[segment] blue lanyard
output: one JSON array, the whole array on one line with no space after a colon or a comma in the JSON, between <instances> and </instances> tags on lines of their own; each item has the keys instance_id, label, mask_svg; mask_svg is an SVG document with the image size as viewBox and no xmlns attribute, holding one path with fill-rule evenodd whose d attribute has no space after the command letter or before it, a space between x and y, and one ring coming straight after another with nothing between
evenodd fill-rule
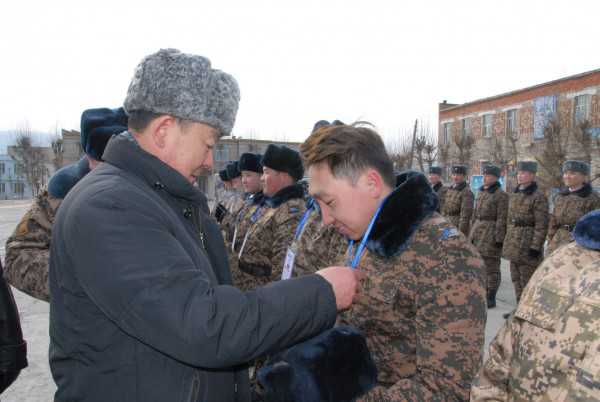
<instances>
[{"instance_id":1,"label":"blue lanyard","mask_svg":"<svg viewBox=\"0 0 600 402\"><path fill-rule=\"evenodd\" d=\"M262 207L262 205L261 205L257 207L256 211L252 214L251 218L251 222L254 223L259 219Z\"/></svg>"},{"instance_id":2,"label":"blue lanyard","mask_svg":"<svg viewBox=\"0 0 600 402\"><path fill-rule=\"evenodd\" d=\"M372 218L365 233L362 238L361 242L360 242L355 254L352 253L353 250L354 240L350 239L348 242L348 253L349 257L348 260L352 269L356 269L360 260L362 254L366 245L368 238L376 220L381 211L384 204L387 199L387 196L380 204L378 208Z\"/></svg>"},{"instance_id":3,"label":"blue lanyard","mask_svg":"<svg viewBox=\"0 0 600 402\"><path fill-rule=\"evenodd\" d=\"M295 235L295 239L298 240L307 221L310 216L313 209L314 205L313 203L310 203L308 208L305 212L299 224L296 229Z\"/></svg>"}]
</instances>

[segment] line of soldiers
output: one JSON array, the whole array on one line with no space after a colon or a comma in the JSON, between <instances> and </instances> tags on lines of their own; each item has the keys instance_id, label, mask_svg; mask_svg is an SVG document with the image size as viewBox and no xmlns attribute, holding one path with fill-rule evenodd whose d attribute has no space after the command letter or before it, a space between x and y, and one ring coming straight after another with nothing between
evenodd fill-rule
<instances>
[{"instance_id":1,"label":"line of soldiers","mask_svg":"<svg viewBox=\"0 0 600 402\"><path fill-rule=\"evenodd\" d=\"M590 166L583 161L569 160L564 163L562 169L565 188L554 197L554 208L550 213L548 200L536 184L537 163L532 161L522 161L517 164L517 188L508 195L500 186L501 168L489 164L483 168L483 182L476 200L466 180L467 168L459 164L451 167L453 185L446 187L441 182L441 167L432 166L429 171L430 182L440 199L440 211L475 245L485 262L487 277L487 296L489 309L496 306L496 294L499 288L501 279L500 263L501 257L510 261L510 270L517 300L521 299L522 292L544 257L544 244L547 239L546 257L562 245L573 241L571 234L578 219L590 211L600 208L600 196L594 192L589 182Z\"/></svg>"}]
</instances>

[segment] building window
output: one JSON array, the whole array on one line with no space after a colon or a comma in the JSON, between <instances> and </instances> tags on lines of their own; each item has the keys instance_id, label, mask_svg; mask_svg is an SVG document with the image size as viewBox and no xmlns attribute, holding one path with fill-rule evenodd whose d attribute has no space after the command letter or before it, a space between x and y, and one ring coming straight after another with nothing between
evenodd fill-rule
<instances>
[{"instance_id":1,"label":"building window","mask_svg":"<svg viewBox=\"0 0 600 402\"><path fill-rule=\"evenodd\" d=\"M0 163L0 175L4 175L5 173L5 165L2 161L2 163Z\"/></svg>"},{"instance_id":2,"label":"building window","mask_svg":"<svg viewBox=\"0 0 600 402\"><path fill-rule=\"evenodd\" d=\"M13 191L14 194L23 195L24 193L24 183L20 182L15 182L17 183L12 183Z\"/></svg>"},{"instance_id":3,"label":"building window","mask_svg":"<svg viewBox=\"0 0 600 402\"><path fill-rule=\"evenodd\" d=\"M485 114L482 118L482 129L483 137L484 137L488 138L492 136L492 114Z\"/></svg>"},{"instance_id":4,"label":"building window","mask_svg":"<svg viewBox=\"0 0 600 402\"><path fill-rule=\"evenodd\" d=\"M0 183L0 193L4 194L6 191L5 183Z\"/></svg>"},{"instance_id":5,"label":"building window","mask_svg":"<svg viewBox=\"0 0 600 402\"><path fill-rule=\"evenodd\" d=\"M215 161L229 161L229 154L227 146L223 144L219 144L216 149L215 156Z\"/></svg>"},{"instance_id":6,"label":"building window","mask_svg":"<svg viewBox=\"0 0 600 402\"><path fill-rule=\"evenodd\" d=\"M588 120L589 116L589 107L590 95L581 95L574 98L574 124L576 125Z\"/></svg>"},{"instance_id":7,"label":"building window","mask_svg":"<svg viewBox=\"0 0 600 402\"><path fill-rule=\"evenodd\" d=\"M449 144L451 136L451 131L452 123L444 123L443 126L443 144Z\"/></svg>"},{"instance_id":8,"label":"building window","mask_svg":"<svg viewBox=\"0 0 600 402\"><path fill-rule=\"evenodd\" d=\"M470 137L471 135L471 119L467 118L461 120L461 134L463 138Z\"/></svg>"},{"instance_id":9,"label":"building window","mask_svg":"<svg viewBox=\"0 0 600 402\"><path fill-rule=\"evenodd\" d=\"M14 173L16 177L21 177L22 173L22 171L21 167L17 164L15 164L14 169Z\"/></svg>"},{"instance_id":10,"label":"building window","mask_svg":"<svg viewBox=\"0 0 600 402\"><path fill-rule=\"evenodd\" d=\"M511 109L506 112L506 134L512 137L516 137L518 133L517 134L516 123L516 118L517 110L515 109Z\"/></svg>"}]
</instances>

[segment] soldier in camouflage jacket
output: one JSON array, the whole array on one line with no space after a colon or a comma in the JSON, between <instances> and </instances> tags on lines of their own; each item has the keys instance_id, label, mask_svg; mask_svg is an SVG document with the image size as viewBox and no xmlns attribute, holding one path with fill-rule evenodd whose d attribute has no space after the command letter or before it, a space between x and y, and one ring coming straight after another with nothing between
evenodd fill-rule
<instances>
[{"instance_id":1,"label":"soldier in camouflage jacket","mask_svg":"<svg viewBox=\"0 0 600 402\"><path fill-rule=\"evenodd\" d=\"M501 273L500 269L502 245L504 241L506 230L506 220L508 205L508 196L501 188L499 180L501 172L500 168L491 165L484 168L484 183L479 190L476 201L475 209L472 216L469 240L478 250L485 261L487 282L487 300L488 308L494 308L496 304L495 297L501 282Z\"/></svg>"},{"instance_id":2,"label":"soldier in camouflage jacket","mask_svg":"<svg viewBox=\"0 0 600 402\"><path fill-rule=\"evenodd\" d=\"M523 161L518 163L517 174L518 186L509 196L509 202L507 224L507 230L502 251L502 257L510 261L510 270L517 301L519 301L524 288L543 258L544 243L548 227L548 200L538 188L535 178L537 167L536 161Z\"/></svg>"},{"instance_id":3,"label":"soldier in camouflage jacket","mask_svg":"<svg viewBox=\"0 0 600 402\"><path fill-rule=\"evenodd\" d=\"M441 211L444 201L444 196L448 188L443 185L442 178L442 168L438 166L431 166L429 169L429 174L428 178L431 185L433 189L437 195L439 200L439 204L437 212Z\"/></svg>"},{"instance_id":4,"label":"soldier in camouflage jacket","mask_svg":"<svg viewBox=\"0 0 600 402\"><path fill-rule=\"evenodd\" d=\"M58 170L51 178L48 184L48 188L41 191L35 199L31 207L25 214L6 243L5 270L5 277L8 283L27 294L40 300L49 301L50 297L48 283L48 269L52 227L56 213L63 199L74 185L99 163L105 147L111 137L127 129L127 117L122 108L116 109L99 108L83 111L81 122L81 145L86 155L78 162Z\"/></svg>"},{"instance_id":5,"label":"soldier in camouflage jacket","mask_svg":"<svg viewBox=\"0 0 600 402\"><path fill-rule=\"evenodd\" d=\"M472 193L466 180L467 171L465 166L458 165L452 167L452 177L454 184L448 188L445 193L441 212L446 218L466 236L468 236L470 227L470 222L473 209L473 202L474 198Z\"/></svg>"},{"instance_id":6,"label":"soldier in camouflage jacket","mask_svg":"<svg viewBox=\"0 0 600 402\"><path fill-rule=\"evenodd\" d=\"M584 180L589 176L590 168L587 163L579 161L566 161L563 166L563 178L565 182L566 188L557 194L554 199L554 206L553 211L550 217L550 224L548 232L548 241L547 256L559 247L572 241L571 232L575 224L580 217L593 210L600 208L600 196L594 192L590 184Z\"/></svg>"},{"instance_id":7,"label":"soldier in camouflage jacket","mask_svg":"<svg viewBox=\"0 0 600 402\"><path fill-rule=\"evenodd\" d=\"M573 231L575 242L561 248L542 263L531 279L512 318L507 321L490 346L489 357L473 385L470 401L600 401L600 292L600 209L583 216Z\"/></svg>"}]
</instances>

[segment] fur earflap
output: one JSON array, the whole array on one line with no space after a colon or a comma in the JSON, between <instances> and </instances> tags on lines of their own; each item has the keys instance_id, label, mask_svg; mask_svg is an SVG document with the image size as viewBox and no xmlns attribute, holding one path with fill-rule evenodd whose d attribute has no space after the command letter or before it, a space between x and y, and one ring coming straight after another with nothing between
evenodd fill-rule
<instances>
[{"instance_id":1,"label":"fur earflap","mask_svg":"<svg viewBox=\"0 0 600 402\"><path fill-rule=\"evenodd\" d=\"M588 213L579 219L572 233L574 240L581 246L589 249L600 250L600 208Z\"/></svg>"},{"instance_id":2,"label":"fur earflap","mask_svg":"<svg viewBox=\"0 0 600 402\"><path fill-rule=\"evenodd\" d=\"M55 198L64 199L74 185L85 176L90 171L89 167L89 163L86 157L84 156L77 162L59 169L50 179L48 185L48 193Z\"/></svg>"},{"instance_id":3,"label":"fur earflap","mask_svg":"<svg viewBox=\"0 0 600 402\"><path fill-rule=\"evenodd\" d=\"M377 381L377 370L369 351L364 337L354 328L347 326L340 326L327 331L316 337L295 346L271 358L265 367L258 371L258 379L265 389L265 402L350 402L364 394L374 387Z\"/></svg>"},{"instance_id":4,"label":"fur earflap","mask_svg":"<svg viewBox=\"0 0 600 402\"><path fill-rule=\"evenodd\" d=\"M408 171L397 176L397 187L388 197L384 204L379 216L374 225L367 244L368 249L386 258L396 256L405 250L412 235L423 220L431 215L438 208L439 200L423 174L415 171Z\"/></svg>"}]
</instances>

